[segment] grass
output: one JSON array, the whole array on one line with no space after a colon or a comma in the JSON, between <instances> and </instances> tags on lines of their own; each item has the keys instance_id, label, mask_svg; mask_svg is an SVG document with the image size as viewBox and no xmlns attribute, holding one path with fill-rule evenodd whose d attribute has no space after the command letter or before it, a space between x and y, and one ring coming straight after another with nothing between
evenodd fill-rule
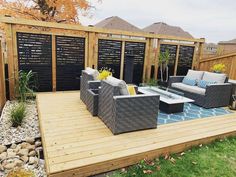
<instances>
[{"instance_id":1,"label":"grass","mask_svg":"<svg viewBox=\"0 0 236 177\"><path fill-rule=\"evenodd\" d=\"M25 118L26 114L26 108L24 103L20 103L18 104L11 109L10 116L11 116L10 119L11 122L13 127L16 127L21 125L24 118Z\"/></svg>"},{"instance_id":2,"label":"grass","mask_svg":"<svg viewBox=\"0 0 236 177\"><path fill-rule=\"evenodd\" d=\"M231 138L217 141L209 145L205 145L193 148L182 153L158 158L152 161L143 160L139 164L131 166L125 169L115 171L110 177L129 177L134 176L141 177L145 176L158 177L232 177L236 176L236 138Z\"/></svg>"}]
</instances>

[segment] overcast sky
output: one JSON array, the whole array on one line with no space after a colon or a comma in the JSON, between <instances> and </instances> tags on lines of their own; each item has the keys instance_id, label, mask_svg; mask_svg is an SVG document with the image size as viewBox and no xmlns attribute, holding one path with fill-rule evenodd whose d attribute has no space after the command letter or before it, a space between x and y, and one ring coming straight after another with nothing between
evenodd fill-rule
<instances>
[{"instance_id":1,"label":"overcast sky","mask_svg":"<svg viewBox=\"0 0 236 177\"><path fill-rule=\"evenodd\" d=\"M219 41L232 39L236 38L236 0L102 0L102 3L93 3L98 0L91 0L94 6L95 4L97 9L92 12L93 16L90 18L82 18L81 21L83 25L95 24L100 21L108 17L113 16L118 16L138 27L141 28L145 27L155 22L164 22L170 25L179 26L186 31L187 31L195 37L198 38L202 37L206 38L206 42L213 42L217 43Z\"/></svg>"}]
</instances>

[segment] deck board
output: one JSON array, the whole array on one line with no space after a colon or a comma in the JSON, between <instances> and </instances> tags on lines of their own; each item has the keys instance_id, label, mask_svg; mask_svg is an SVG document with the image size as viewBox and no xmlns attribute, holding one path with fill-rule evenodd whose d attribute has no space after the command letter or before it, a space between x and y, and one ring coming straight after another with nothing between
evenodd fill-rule
<instances>
[{"instance_id":1,"label":"deck board","mask_svg":"<svg viewBox=\"0 0 236 177\"><path fill-rule=\"evenodd\" d=\"M170 124L162 125L155 129L133 132L114 136L99 118L91 116L82 102L79 98L79 92L57 92L55 93L39 93L37 96L37 104L39 113L40 125L46 164L46 169L48 176L58 177L63 176L87 176L123 167L136 163L144 158L153 158L159 155L172 152L179 152L191 146L212 141L217 138L228 136L236 135L236 113L215 117L198 119Z\"/></svg>"}]
</instances>

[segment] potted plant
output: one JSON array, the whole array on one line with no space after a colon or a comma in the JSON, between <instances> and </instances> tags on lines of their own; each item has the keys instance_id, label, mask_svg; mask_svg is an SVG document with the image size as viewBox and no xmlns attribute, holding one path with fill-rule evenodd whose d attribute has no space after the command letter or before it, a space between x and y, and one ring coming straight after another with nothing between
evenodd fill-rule
<instances>
[{"instance_id":1,"label":"potted plant","mask_svg":"<svg viewBox=\"0 0 236 177\"><path fill-rule=\"evenodd\" d=\"M160 75L161 73L159 84L163 86L167 86L168 78L169 74L169 70L168 66L170 57L170 55L168 48L167 50L164 50L166 51L162 53L162 51L159 56L159 60L158 63L159 61L160 71ZM164 72L166 76L165 75L165 80L164 77Z\"/></svg>"},{"instance_id":2,"label":"potted plant","mask_svg":"<svg viewBox=\"0 0 236 177\"><path fill-rule=\"evenodd\" d=\"M221 73L225 72L226 67L225 64L220 63L218 64L212 65L214 66L210 69L214 72L217 73Z\"/></svg>"},{"instance_id":3,"label":"potted plant","mask_svg":"<svg viewBox=\"0 0 236 177\"><path fill-rule=\"evenodd\" d=\"M108 76L112 76L112 74L111 69L103 68L99 70L99 72L98 79L101 80L105 80Z\"/></svg>"}]
</instances>

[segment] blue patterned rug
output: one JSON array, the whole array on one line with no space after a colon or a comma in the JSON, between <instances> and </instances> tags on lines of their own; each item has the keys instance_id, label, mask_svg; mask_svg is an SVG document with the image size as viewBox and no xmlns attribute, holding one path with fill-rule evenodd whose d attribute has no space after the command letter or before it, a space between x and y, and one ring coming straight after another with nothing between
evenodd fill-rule
<instances>
[{"instance_id":1,"label":"blue patterned rug","mask_svg":"<svg viewBox=\"0 0 236 177\"><path fill-rule=\"evenodd\" d=\"M224 108L218 108L206 109L195 105L190 103L185 103L184 108L184 112L171 114L163 113L165 112L160 111L158 117L158 125L163 124L172 123L181 121L190 120L201 118L216 116L228 114L232 113L232 112Z\"/></svg>"}]
</instances>

